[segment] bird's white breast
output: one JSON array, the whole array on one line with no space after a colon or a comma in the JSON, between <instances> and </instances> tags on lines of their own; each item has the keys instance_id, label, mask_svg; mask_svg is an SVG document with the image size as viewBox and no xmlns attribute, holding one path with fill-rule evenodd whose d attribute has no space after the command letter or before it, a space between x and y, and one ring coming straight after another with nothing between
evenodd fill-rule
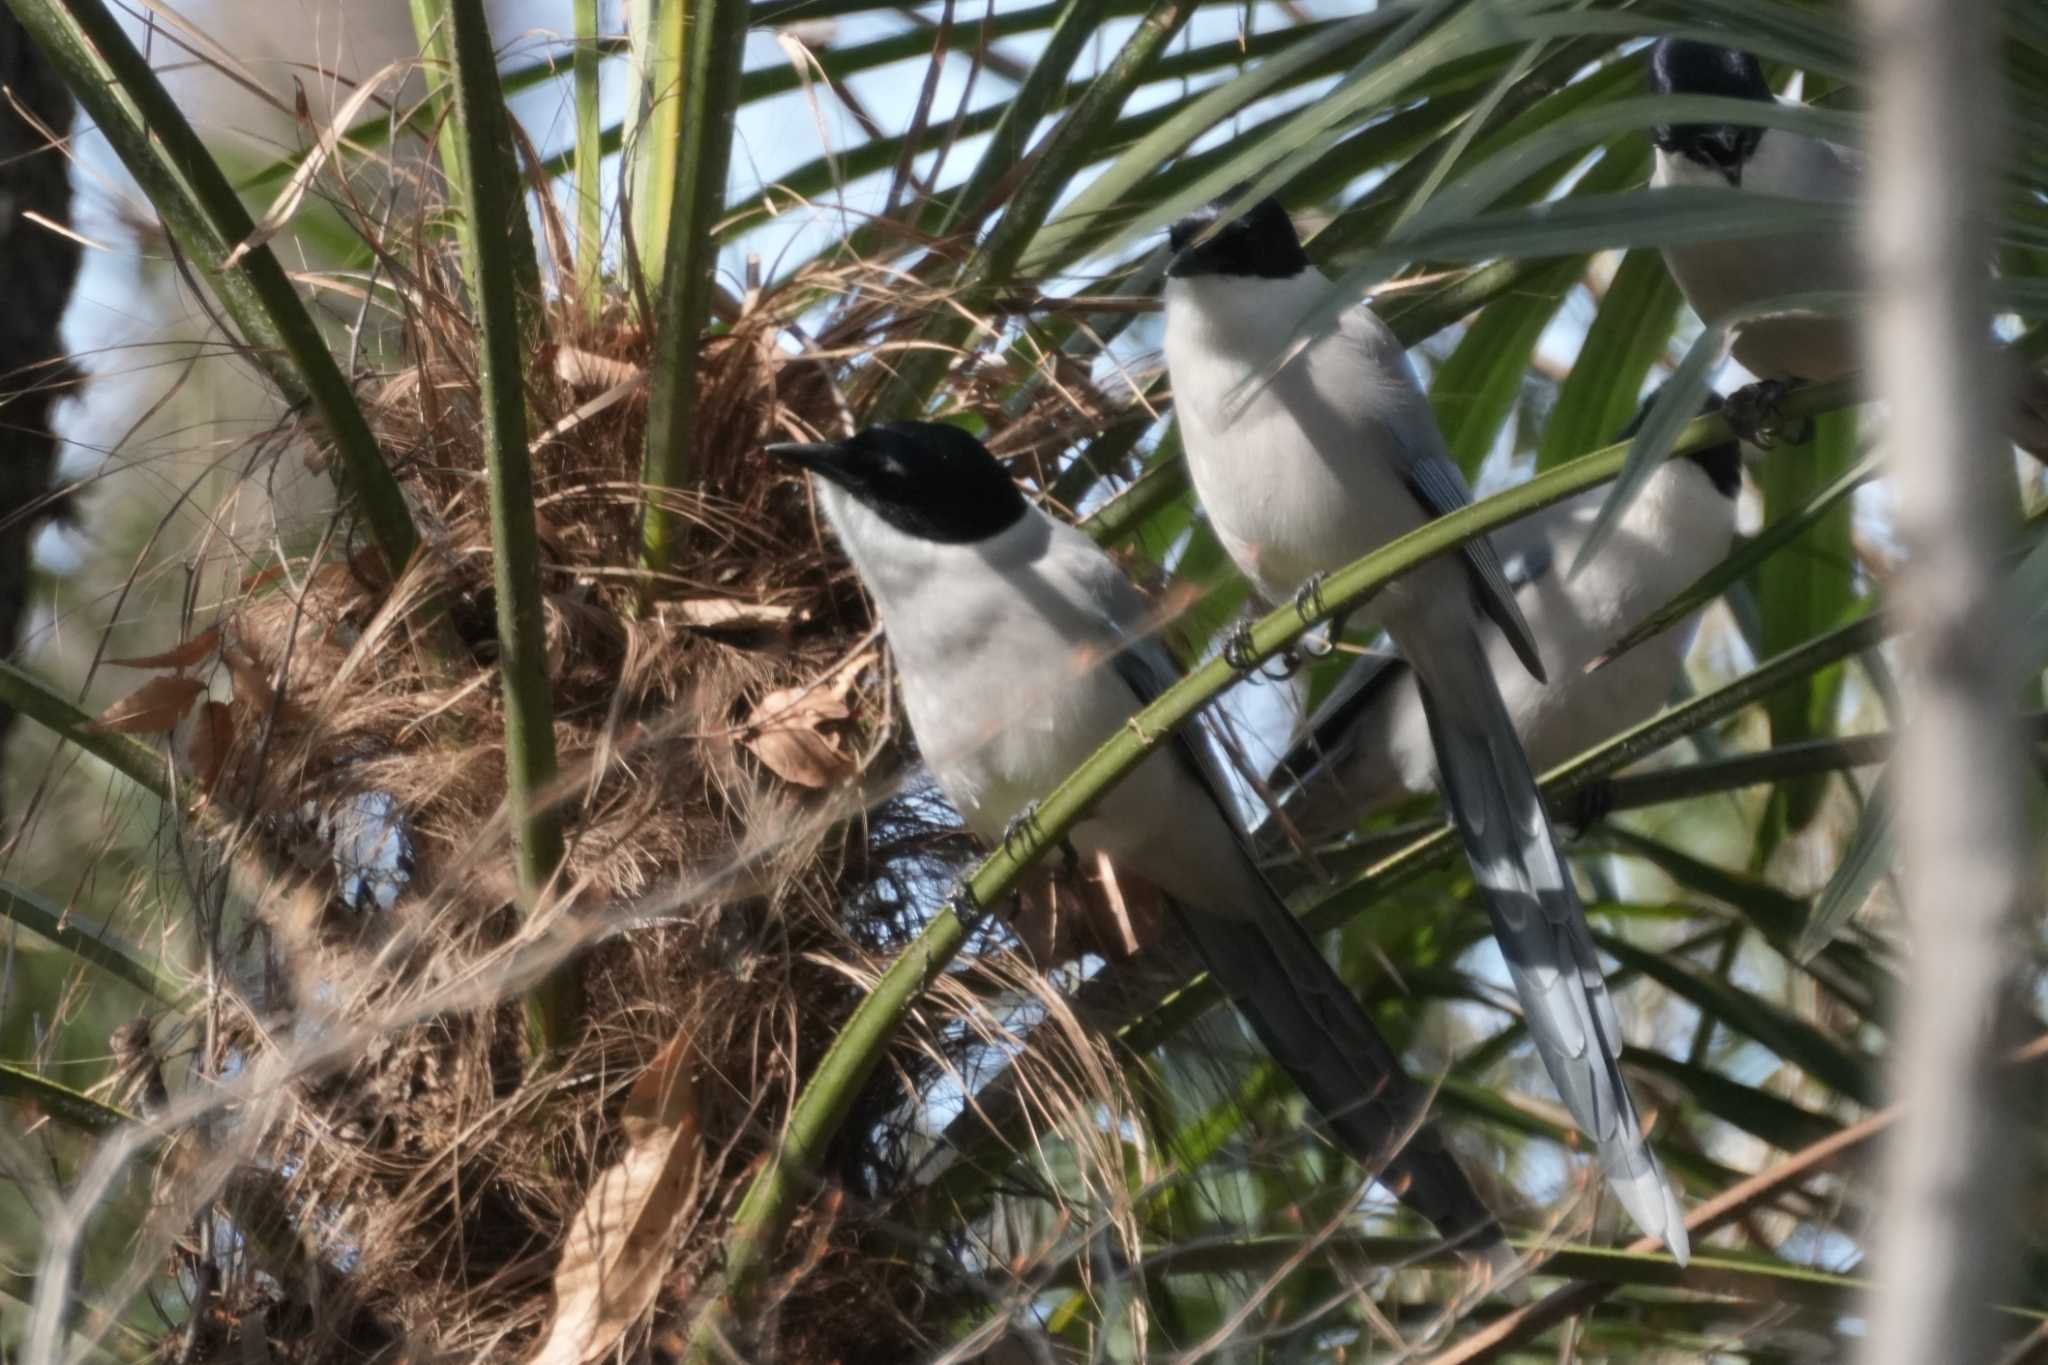
<instances>
[{"instance_id":1,"label":"bird's white breast","mask_svg":"<svg viewBox=\"0 0 2048 1365\"><path fill-rule=\"evenodd\" d=\"M1361 308L1352 308L1337 329L1316 337L1268 378L1273 366L1297 342L1296 331L1310 311L1327 300L1330 283L1313 270L1285 280L1205 276L1167 281L1165 347L1191 477L1211 523L1234 560L1268 599L1285 598L1312 574L1342 565L1421 524L1423 516L1401 478L1405 443L1434 438L1429 410L1399 345L1379 322Z\"/></svg>"},{"instance_id":2,"label":"bird's white breast","mask_svg":"<svg viewBox=\"0 0 2048 1365\"><path fill-rule=\"evenodd\" d=\"M1663 255L1693 310L1709 323L1775 298L1815 292L1851 292L1860 287L1859 263L1853 235L1846 226L1838 233L1806 232L1668 247ZM1658 186L1688 186L1790 198L1848 201L1856 195L1856 177L1845 153L1827 143L1779 130L1767 130L1744 169L1740 187L1731 187L1717 171L1658 149L1651 183ZM1775 318L1743 326L1733 342L1736 359L1761 378L1828 380L1858 368L1854 318L1846 315Z\"/></svg>"}]
</instances>

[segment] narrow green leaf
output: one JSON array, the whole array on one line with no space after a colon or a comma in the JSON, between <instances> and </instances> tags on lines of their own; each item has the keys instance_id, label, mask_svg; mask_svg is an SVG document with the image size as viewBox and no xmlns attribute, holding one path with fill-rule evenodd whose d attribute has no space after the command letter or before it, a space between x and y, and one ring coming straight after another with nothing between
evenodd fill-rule
<instances>
[{"instance_id":1,"label":"narrow green leaf","mask_svg":"<svg viewBox=\"0 0 2048 1365\"><path fill-rule=\"evenodd\" d=\"M682 121L673 152L672 189L656 304L656 363L650 396L642 479L649 490L683 489L694 479L693 454L697 411L698 359L710 315L716 275L717 245L712 231L723 207L748 13L747 0L694 0L688 52L689 67L681 99ZM671 564L680 528L666 500L650 495L643 508L641 561L644 598Z\"/></svg>"},{"instance_id":2,"label":"narrow green leaf","mask_svg":"<svg viewBox=\"0 0 2048 1365\"><path fill-rule=\"evenodd\" d=\"M133 1121L132 1115L34 1072L0 1062L0 1096L36 1106L64 1125L95 1135L106 1135Z\"/></svg>"},{"instance_id":3,"label":"narrow green leaf","mask_svg":"<svg viewBox=\"0 0 2048 1365\"><path fill-rule=\"evenodd\" d=\"M465 280L473 293L476 288L474 273L476 257L474 206L465 197L470 178L466 165L467 144L461 109L445 95L451 84L448 0L408 0L416 42L420 50L422 76L428 92L428 100L441 114L436 138L449 212L458 242Z\"/></svg>"},{"instance_id":4,"label":"narrow green leaf","mask_svg":"<svg viewBox=\"0 0 2048 1365\"><path fill-rule=\"evenodd\" d=\"M129 735L98 733L88 729L94 719L37 678L0 659L0 703L105 762L159 798L169 800L168 766L157 752Z\"/></svg>"},{"instance_id":5,"label":"narrow green leaf","mask_svg":"<svg viewBox=\"0 0 2048 1365\"><path fill-rule=\"evenodd\" d=\"M1775 654L1840 622L1856 602L1851 500L1843 495L1827 501L1825 495L1842 484L1858 460L1854 415L1827 414L1817 418L1811 444L1777 451L1754 470L1769 515L1776 517L1825 503L1804 533L1758 563L1754 584L1761 610L1762 636L1756 643L1761 653ZM1831 733L1841 674L1837 667L1813 679L1804 687L1783 690L1767 702L1773 744L1786 744ZM1818 811L1827 779L1815 778L1778 784L1772 795L1757 856L1766 859L1776 836L1802 830Z\"/></svg>"},{"instance_id":6,"label":"narrow green leaf","mask_svg":"<svg viewBox=\"0 0 2048 1365\"><path fill-rule=\"evenodd\" d=\"M1839 1132L1841 1124L1770 1092L1736 1081L1717 1071L1649 1050L1629 1049L1628 1060L1635 1068L1658 1076L1683 1088L1699 1110L1788 1153L1800 1150Z\"/></svg>"},{"instance_id":7,"label":"narrow green leaf","mask_svg":"<svg viewBox=\"0 0 2048 1365\"><path fill-rule=\"evenodd\" d=\"M1537 342L1582 276L1588 259L1579 255L1553 262L1514 293L1484 310L1470 326L1448 358L1435 371L1429 388L1430 401L1446 441L1469 481L1476 479L1482 462L1491 451L1501 427L1519 398Z\"/></svg>"},{"instance_id":8,"label":"narrow green leaf","mask_svg":"<svg viewBox=\"0 0 2048 1365\"><path fill-rule=\"evenodd\" d=\"M575 192L578 206L575 248L577 286L585 319L594 324L602 314L603 222L599 69L598 0L574 0L575 45L573 59L575 118Z\"/></svg>"},{"instance_id":9,"label":"narrow green leaf","mask_svg":"<svg viewBox=\"0 0 2048 1365\"><path fill-rule=\"evenodd\" d=\"M10 919L101 970L168 1004L179 994L176 983L153 962L108 929L93 926L31 890L0 879L0 918Z\"/></svg>"},{"instance_id":10,"label":"narrow green leaf","mask_svg":"<svg viewBox=\"0 0 2048 1365\"><path fill-rule=\"evenodd\" d=\"M1796 955L1801 962L1808 962L1827 947L1869 899L1876 886L1889 873L1893 852L1890 770L1886 771L1872 788L1865 800L1859 823L1839 866L1815 901L1809 921L1797 940Z\"/></svg>"},{"instance_id":11,"label":"narrow green leaf","mask_svg":"<svg viewBox=\"0 0 2048 1365\"><path fill-rule=\"evenodd\" d=\"M1610 439L1625 426L1637 407L1637 397L1653 365L1664 356L1683 299L1658 253L1639 249L1624 255L1557 397L1538 449L1536 468L1549 469L1576 453Z\"/></svg>"},{"instance_id":12,"label":"narrow green leaf","mask_svg":"<svg viewBox=\"0 0 2048 1365\"><path fill-rule=\"evenodd\" d=\"M1720 1025L1745 1034L1816 1079L1868 1107L1877 1107L1882 1099L1874 1061L1845 1047L1798 1016L1695 967L1637 947L1627 941L1595 930L1593 936L1599 947L1618 962L1639 971L1712 1016Z\"/></svg>"},{"instance_id":13,"label":"narrow green leaf","mask_svg":"<svg viewBox=\"0 0 2048 1365\"><path fill-rule=\"evenodd\" d=\"M626 109L624 184L632 212L630 247L650 295L658 291L664 276L684 116L688 32L691 10L700 0L628 0L631 78Z\"/></svg>"}]
</instances>

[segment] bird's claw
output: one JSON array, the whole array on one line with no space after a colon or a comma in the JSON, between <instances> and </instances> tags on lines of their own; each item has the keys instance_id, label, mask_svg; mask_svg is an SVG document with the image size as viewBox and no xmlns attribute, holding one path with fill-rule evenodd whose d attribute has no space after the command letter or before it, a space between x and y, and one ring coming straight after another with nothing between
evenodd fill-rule
<instances>
[{"instance_id":1,"label":"bird's claw","mask_svg":"<svg viewBox=\"0 0 2048 1365\"><path fill-rule=\"evenodd\" d=\"M1322 595L1322 588L1327 579L1327 573L1316 572L1303 582L1294 597L1294 605L1297 615L1305 622L1322 615L1326 610Z\"/></svg>"},{"instance_id":2,"label":"bird's claw","mask_svg":"<svg viewBox=\"0 0 2048 1365\"><path fill-rule=\"evenodd\" d=\"M1241 621L1225 637L1221 653L1225 661L1238 673L1255 673L1258 677L1274 681L1285 681L1292 678L1307 663L1301 653L1292 648L1281 651L1270 662L1275 666L1269 669L1261 667L1252 640L1250 623Z\"/></svg>"},{"instance_id":3,"label":"bird's claw","mask_svg":"<svg viewBox=\"0 0 2048 1365\"><path fill-rule=\"evenodd\" d=\"M1813 423L1810 417L1801 417L1795 425L1787 426L1779 410L1784 399L1800 383L1766 379L1743 387L1728 396L1722 405L1721 412L1730 429L1743 441L1760 449L1769 450L1782 441L1796 446L1812 439Z\"/></svg>"},{"instance_id":4,"label":"bird's claw","mask_svg":"<svg viewBox=\"0 0 2048 1365\"><path fill-rule=\"evenodd\" d=\"M1614 793L1611 783L1604 779L1593 781L1572 791L1557 800L1559 823L1567 827L1574 841L1581 839L1614 810Z\"/></svg>"},{"instance_id":5,"label":"bird's claw","mask_svg":"<svg viewBox=\"0 0 2048 1365\"><path fill-rule=\"evenodd\" d=\"M1020 855L1016 847L1020 843L1035 844L1041 836L1037 823L1038 802L1034 801L1028 804L1007 823L1002 836L1002 846L1005 853L1013 858Z\"/></svg>"}]
</instances>

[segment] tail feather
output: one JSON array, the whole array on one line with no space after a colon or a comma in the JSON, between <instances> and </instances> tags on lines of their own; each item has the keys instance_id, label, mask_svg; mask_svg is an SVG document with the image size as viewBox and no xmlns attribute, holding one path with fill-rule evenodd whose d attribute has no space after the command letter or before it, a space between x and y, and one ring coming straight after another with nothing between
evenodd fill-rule
<instances>
[{"instance_id":1,"label":"tail feather","mask_svg":"<svg viewBox=\"0 0 2048 1365\"><path fill-rule=\"evenodd\" d=\"M1426 1097L1408 1078L1397 1055L1301 925L1277 898L1251 917L1238 920L1183 910L1183 925L1209 969L1243 1013L1276 1063L1297 1083L1332 1139L1381 1180L1401 1201L1430 1222L1445 1239L1474 1254L1491 1258L1502 1242L1502 1231L1439 1133L1424 1117Z\"/></svg>"},{"instance_id":2,"label":"tail feather","mask_svg":"<svg viewBox=\"0 0 2048 1365\"><path fill-rule=\"evenodd\" d=\"M1496 937L1539 1055L1578 1125L1593 1139L1601 1165L1622 1204L1645 1233L1662 1238L1682 1263L1689 1251L1681 1210L1643 1131L1620 1069L1621 1029L1574 886L1550 830L1536 784L1503 703L1477 632L1470 630L1415 659L1445 795L1490 915Z\"/></svg>"}]
</instances>

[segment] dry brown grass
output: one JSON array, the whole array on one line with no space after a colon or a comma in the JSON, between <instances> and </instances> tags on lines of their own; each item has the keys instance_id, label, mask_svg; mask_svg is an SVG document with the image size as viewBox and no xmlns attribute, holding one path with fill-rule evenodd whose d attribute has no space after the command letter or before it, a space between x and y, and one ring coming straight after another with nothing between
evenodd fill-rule
<instances>
[{"instance_id":1,"label":"dry brown grass","mask_svg":"<svg viewBox=\"0 0 2048 1365\"><path fill-rule=\"evenodd\" d=\"M747 301L705 346L695 489L665 495L689 528L677 565L643 608L635 575L648 342L620 303L594 328L561 305L528 373L553 705L568 859L546 907L521 919L504 815L505 765L473 338L437 256L415 252L398 367L365 390L366 408L415 505L426 549L393 584L341 521L302 554L246 565L242 592L213 622L214 705L177 749L194 768L200 872L190 870L206 957L223 968L177 1032L198 1041L188 1084L157 1120L176 1142L154 1174L156 1215L138 1237L137 1279L175 1264L206 1279L210 1306L164 1345L202 1359L260 1331L278 1361L513 1359L545 1328L562 1237L597 1174L619 1158L624 1094L664 1046L686 1037L703 1158L653 1316L625 1339L661 1359L716 1272L723 1224L834 1033L969 848L930 797L898 790L907 755L864 597L822 532L803 483L759 454L777 434L843 430L861 400L834 387L835 356L880 351L931 303L857 270L821 271ZM1019 1045L988 1003L1038 996L1046 1011L1023 1084L1039 1131L1078 1140L1103 1175L1104 1207L1129 1209L1115 1122L1128 1100L1100 1048L1024 962L1003 950L974 959L945 982L864 1098L790 1242L752 1350L765 1360L886 1361L929 1348L1019 1273L971 1235L946 1244L910 1224L915 1098L989 1044ZM377 792L404 811L415 856L407 889L390 909L346 905L317 820ZM816 726L834 783L811 790L761 761L762 699L851 676L850 716ZM543 1068L528 1053L520 990L571 953L588 1003L574 1051ZM1101 395L1067 375L994 442L1028 458L1100 420ZM797 311L853 287L888 303L889 331L867 310L799 355L790 344ZM956 406L996 417L985 374L962 369ZM319 451L311 430L276 446Z\"/></svg>"}]
</instances>

